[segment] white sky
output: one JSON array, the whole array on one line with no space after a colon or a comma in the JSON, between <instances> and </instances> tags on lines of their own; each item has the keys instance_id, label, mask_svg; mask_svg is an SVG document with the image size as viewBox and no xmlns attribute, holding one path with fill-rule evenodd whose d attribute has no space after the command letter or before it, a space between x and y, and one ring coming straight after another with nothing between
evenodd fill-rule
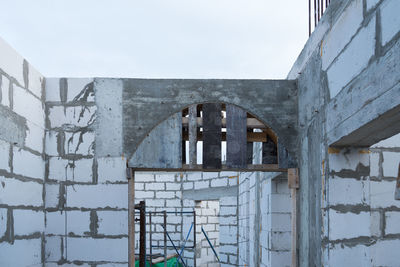
<instances>
[{"instance_id":1,"label":"white sky","mask_svg":"<svg viewBox=\"0 0 400 267\"><path fill-rule=\"evenodd\" d=\"M308 38L308 1L302 0L119 0L0 0L0 36L37 68L46 77L121 77L144 78L255 78L265 79L285 78Z\"/></svg>"}]
</instances>

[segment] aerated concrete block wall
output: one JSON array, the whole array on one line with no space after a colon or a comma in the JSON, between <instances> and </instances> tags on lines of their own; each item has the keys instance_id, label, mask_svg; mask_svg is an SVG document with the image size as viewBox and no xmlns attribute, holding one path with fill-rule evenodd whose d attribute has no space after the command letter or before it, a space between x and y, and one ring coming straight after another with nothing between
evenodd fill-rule
<instances>
[{"instance_id":1,"label":"aerated concrete block wall","mask_svg":"<svg viewBox=\"0 0 400 267\"><path fill-rule=\"evenodd\" d=\"M45 172L44 138L45 132L44 78L23 58L4 42L0 39L0 141L0 266L41 266L45 256L45 242L44 231L45 227L44 206L46 195L44 190Z\"/></svg>"},{"instance_id":2,"label":"aerated concrete block wall","mask_svg":"<svg viewBox=\"0 0 400 267\"><path fill-rule=\"evenodd\" d=\"M392 218L399 204L394 199L394 179L385 177L385 173L392 173L398 160L395 148L369 147L381 140L400 132L397 119L399 105L400 85L399 69L400 51L400 2L396 0L333 0L311 36L290 72L288 78L298 80L299 111L299 145L300 157L299 222L299 266L397 266L394 256L400 248L400 243L397 234L385 234L386 218Z\"/></svg>"}]
</instances>

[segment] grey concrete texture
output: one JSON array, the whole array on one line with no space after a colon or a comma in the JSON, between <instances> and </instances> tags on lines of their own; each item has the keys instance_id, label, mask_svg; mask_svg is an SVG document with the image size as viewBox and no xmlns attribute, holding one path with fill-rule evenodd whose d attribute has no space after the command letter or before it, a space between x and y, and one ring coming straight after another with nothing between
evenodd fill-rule
<instances>
[{"instance_id":1,"label":"grey concrete texture","mask_svg":"<svg viewBox=\"0 0 400 267\"><path fill-rule=\"evenodd\" d=\"M120 79L103 79L97 78L95 82L96 99L98 110L98 131L96 145L99 155L112 155L122 150L124 155L129 159L142 141L156 126L169 117L192 104L221 102L237 105L255 116L261 121L273 129L281 141L296 160L297 128L297 90L296 81L284 80L212 80L148 79L123 79L122 101L120 97L121 89ZM115 121L111 126L106 124L110 115L105 112L109 111L117 122L122 118L122 136L119 136L120 128ZM122 103L122 115L119 115L118 105ZM113 142L109 142L110 137L114 138ZM99 92L107 89L108 92Z\"/></svg>"}]
</instances>

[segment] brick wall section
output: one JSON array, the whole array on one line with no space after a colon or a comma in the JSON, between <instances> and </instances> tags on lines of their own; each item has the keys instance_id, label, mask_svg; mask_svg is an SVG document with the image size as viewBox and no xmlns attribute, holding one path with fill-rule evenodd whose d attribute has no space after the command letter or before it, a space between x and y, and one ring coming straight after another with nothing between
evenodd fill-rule
<instances>
[{"instance_id":1,"label":"brick wall section","mask_svg":"<svg viewBox=\"0 0 400 267\"><path fill-rule=\"evenodd\" d=\"M96 158L95 153L95 138L94 125L96 117L96 109L92 79L46 79L46 136L45 141L46 147L45 228L45 258L46 264L89 264L106 263L116 265L126 265L128 252L128 218L127 209L128 189L125 174L125 159L121 157L112 157Z\"/></svg>"},{"instance_id":2,"label":"brick wall section","mask_svg":"<svg viewBox=\"0 0 400 267\"><path fill-rule=\"evenodd\" d=\"M44 78L31 65L4 42L0 38L0 118L1 122L0 137L0 266L41 266L44 259L45 244L44 239L44 180L45 176L44 135Z\"/></svg>"}]
</instances>

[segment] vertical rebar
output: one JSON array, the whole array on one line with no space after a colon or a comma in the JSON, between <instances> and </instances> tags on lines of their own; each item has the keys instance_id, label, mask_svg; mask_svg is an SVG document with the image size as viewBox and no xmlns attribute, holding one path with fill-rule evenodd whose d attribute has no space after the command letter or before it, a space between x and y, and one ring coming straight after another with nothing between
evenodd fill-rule
<instances>
[{"instance_id":1,"label":"vertical rebar","mask_svg":"<svg viewBox=\"0 0 400 267\"><path fill-rule=\"evenodd\" d=\"M141 267L145 267L146 253L146 222L145 205L145 201L140 201L139 207L140 213L140 249L139 254L140 252L139 265Z\"/></svg>"},{"instance_id":2,"label":"vertical rebar","mask_svg":"<svg viewBox=\"0 0 400 267\"><path fill-rule=\"evenodd\" d=\"M165 210L163 214L164 218L164 267L167 267L167 231L166 233L167 229L167 214Z\"/></svg>"},{"instance_id":3,"label":"vertical rebar","mask_svg":"<svg viewBox=\"0 0 400 267\"><path fill-rule=\"evenodd\" d=\"M150 267L152 267L152 214L153 213L149 212L149 238L150 254Z\"/></svg>"},{"instance_id":4,"label":"vertical rebar","mask_svg":"<svg viewBox=\"0 0 400 267\"><path fill-rule=\"evenodd\" d=\"M194 244L193 242L194 252L194 267L196 267L196 233L197 235L196 228L196 213L194 209L193 213L194 227L194 242L193 240Z\"/></svg>"}]
</instances>

